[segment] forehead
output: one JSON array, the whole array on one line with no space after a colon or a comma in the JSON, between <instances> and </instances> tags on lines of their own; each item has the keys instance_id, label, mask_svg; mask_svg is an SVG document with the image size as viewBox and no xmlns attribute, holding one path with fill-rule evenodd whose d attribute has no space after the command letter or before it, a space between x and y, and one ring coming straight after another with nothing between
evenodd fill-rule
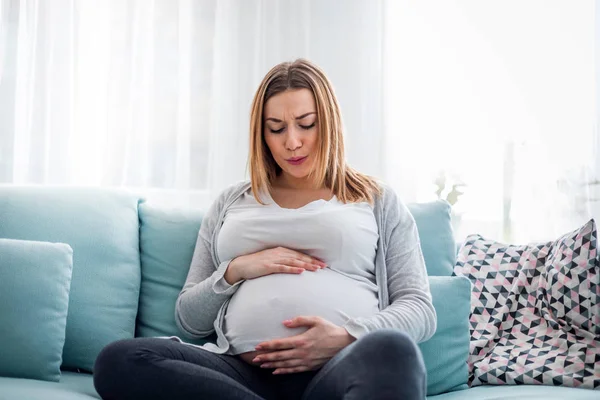
<instances>
[{"instance_id":1,"label":"forehead","mask_svg":"<svg viewBox=\"0 0 600 400\"><path fill-rule=\"evenodd\" d=\"M303 89L287 90L272 97L265 103L264 112L265 117L276 117L274 118L289 116L296 117L309 112L316 112L316 106L313 94L309 89Z\"/></svg>"}]
</instances>

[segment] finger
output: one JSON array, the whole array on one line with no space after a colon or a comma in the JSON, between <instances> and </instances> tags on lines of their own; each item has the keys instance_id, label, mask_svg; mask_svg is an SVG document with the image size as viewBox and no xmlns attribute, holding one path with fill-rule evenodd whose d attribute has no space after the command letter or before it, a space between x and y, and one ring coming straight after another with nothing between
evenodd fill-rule
<instances>
[{"instance_id":1,"label":"finger","mask_svg":"<svg viewBox=\"0 0 600 400\"><path fill-rule=\"evenodd\" d=\"M325 364L331 358L325 358L323 359L317 359L310 361L305 360L307 359L297 359L287 360L275 362L265 363L260 366L262 368L272 368L276 369L287 368L294 368L303 367L309 370L313 370L318 368Z\"/></svg>"},{"instance_id":2,"label":"finger","mask_svg":"<svg viewBox=\"0 0 600 400\"><path fill-rule=\"evenodd\" d=\"M321 268L324 268L328 266L329 265L322 260L317 258L312 259L314 260L313 263L315 263L321 266Z\"/></svg>"},{"instance_id":3,"label":"finger","mask_svg":"<svg viewBox=\"0 0 600 400\"><path fill-rule=\"evenodd\" d=\"M288 320L284 321L284 325L288 327L311 326L313 326L321 322L320 317L310 316L299 316Z\"/></svg>"},{"instance_id":4,"label":"finger","mask_svg":"<svg viewBox=\"0 0 600 400\"><path fill-rule=\"evenodd\" d=\"M293 349L304 346L305 342L302 340L298 339L284 338L286 339L275 340L268 342L261 343L255 347L255 350L265 351L274 350L282 350ZM263 359L264 355L261 355L260 358ZM274 355L269 355L272 357Z\"/></svg>"},{"instance_id":5,"label":"finger","mask_svg":"<svg viewBox=\"0 0 600 400\"><path fill-rule=\"evenodd\" d=\"M302 366L305 366L306 361L301 359L292 359L290 360L276 361L274 362L264 363L260 365L260 368L290 368Z\"/></svg>"},{"instance_id":6,"label":"finger","mask_svg":"<svg viewBox=\"0 0 600 400\"><path fill-rule=\"evenodd\" d=\"M296 267L312 270L314 271L320 269L321 267L320 265L302 261L297 259L292 258L288 258L279 263L281 264Z\"/></svg>"},{"instance_id":7,"label":"finger","mask_svg":"<svg viewBox=\"0 0 600 400\"><path fill-rule=\"evenodd\" d=\"M293 373L304 372L310 370L306 367L295 367L293 368L285 368L275 369L277 370L273 371L273 374L288 374Z\"/></svg>"},{"instance_id":8,"label":"finger","mask_svg":"<svg viewBox=\"0 0 600 400\"><path fill-rule=\"evenodd\" d=\"M300 274L306 270L303 268L291 267L286 265L280 264L273 264L271 270L269 274L283 273L294 274Z\"/></svg>"},{"instance_id":9,"label":"finger","mask_svg":"<svg viewBox=\"0 0 600 400\"><path fill-rule=\"evenodd\" d=\"M306 262L310 262L312 261L312 257L306 254L295 250L289 249L290 253L289 254L290 256L302 261Z\"/></svg>"},{"instance_id":10,"label":"finger","mask_svg":"<svg viewBox=\"0 0 600 400\"><path fill-rule=\"evenodd\" d=\"M267 353L264 353L256 356L252 361L256 363L269 362L284 361L294 359L300 359L306 356L306 352L302 350L301 352L297 349L293 349L289 350L286 350Z\"/></svg>"},{"instance_id":11,"label":"finger","mask_svg":"<svg viewBox=\"0 0 600 400\"><path fill-rule=\"evenodd\" d=\"M326 267L328 265L321 260L315 257L310 256L300 252L293 250L291 250L296 258L301 261L307 263L317 265L322 268Z\"/></svg>"}]
</instances>

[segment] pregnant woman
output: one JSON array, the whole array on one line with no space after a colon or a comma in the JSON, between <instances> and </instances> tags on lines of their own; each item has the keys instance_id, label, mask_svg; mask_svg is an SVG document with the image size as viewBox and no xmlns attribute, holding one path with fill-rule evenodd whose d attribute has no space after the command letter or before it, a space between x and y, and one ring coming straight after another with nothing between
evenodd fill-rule
<instances>
[{"instance_id":1,"label":"pregnant woman","mask_svg":"<svg viewBox=\"0 0 600 400\"><path fill-rule=\"evenodd\" d=\"M436 320L415 220L389 187L351 168L345 160L341 112L330 81L319 67L303 59L275 66L264 78L255 95L251 112L249 165L251 181L237 184L222 192L203 218L188 276L176 304L176 321L184 337L201 338L216 332L218 341L199 346L184 343L178 338L141 338L122 340L108 345L97 358L93 382L99 394L106 399L424 399L426 394L426 372L417 343L429 339L435 332Z\"/></svg>"}]
</instances>

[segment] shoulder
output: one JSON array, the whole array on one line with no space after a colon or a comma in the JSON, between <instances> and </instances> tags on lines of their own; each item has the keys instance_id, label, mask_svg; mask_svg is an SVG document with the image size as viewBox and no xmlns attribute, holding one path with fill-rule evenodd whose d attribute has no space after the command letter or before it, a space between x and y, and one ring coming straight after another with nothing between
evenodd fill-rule
<instances>
[{"instance_id":1,"label":"shoulder","mask_svg":"<svg viewBox=\"0 0 600 400\"><path fill-rule=\"evenodd\" d=\"M393 207L404 206L403 202L394 189L388 184L379 180L377 183L380 189L381 193L379 196L376 196L376 203L381 203L381 208L386 209Z\"/></svg>"},{"instance_id":2,"label":"shoulder","mask_svg":"<svg viewBox=\"0 0 600 400\"><path fill-rule=\"evenodd\" d=\"M384 182L378 181L378 185L381 191L380 195L376 197L375 204L375 208L384 218L387 222L394 221L403 221L412 219L412 216L406 204L402 200L395 190L388 184Z\"/></svg>"},{"instance_id":3,"label":"shoulder","mask_svg":"<svg viewBox=\"0 0 600 400\"><path fill-rule=\"evenodd\" d=\"M221 191L217 197L215 202L220 202L227 203L231 200L236 198L250 188L250 180L243 180L230 185Z\"/></svg>"},{"instance_id":4,"label":"shoulder","mask_svg":"<svg viewBox=\"0 0 600 400\"><path fill-rule=\"evenodd\" d=\"M385 182L381 181L377 181L377 184L381 192L381 193L378 197L384 202L392 200L397 200L398 197L397 194L391 186Z\"/></svg>"},{"instance_id":5,"label":"shoulder","mask_svg":"<svg viewBox=\"0 0 600 400\"><path fill-rule=\"evenodd\" d=\"M243 193L250 188L250 182L246 180L240 181L230 185L221 191L216 197L209 208L206 214L206 217L211 218L216 218L220 215L222 210L233 202L237 198Z\"/></svg>"}]
</instances>

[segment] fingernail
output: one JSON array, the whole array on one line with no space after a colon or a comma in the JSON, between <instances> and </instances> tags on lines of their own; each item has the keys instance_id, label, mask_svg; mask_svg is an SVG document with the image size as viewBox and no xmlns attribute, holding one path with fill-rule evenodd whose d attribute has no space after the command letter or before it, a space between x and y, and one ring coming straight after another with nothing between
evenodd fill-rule
<instances>
[{"instance_id":1,"label":"fingernail","mask_svg":"<svg viewBox=\"0 0 600 400\"><path fill-rule=\"evenodd\" d=\"M257 357L253 359L252 362L256 362L255 363L260 361L260 358Z\"/></svg>"}]
</instances>

